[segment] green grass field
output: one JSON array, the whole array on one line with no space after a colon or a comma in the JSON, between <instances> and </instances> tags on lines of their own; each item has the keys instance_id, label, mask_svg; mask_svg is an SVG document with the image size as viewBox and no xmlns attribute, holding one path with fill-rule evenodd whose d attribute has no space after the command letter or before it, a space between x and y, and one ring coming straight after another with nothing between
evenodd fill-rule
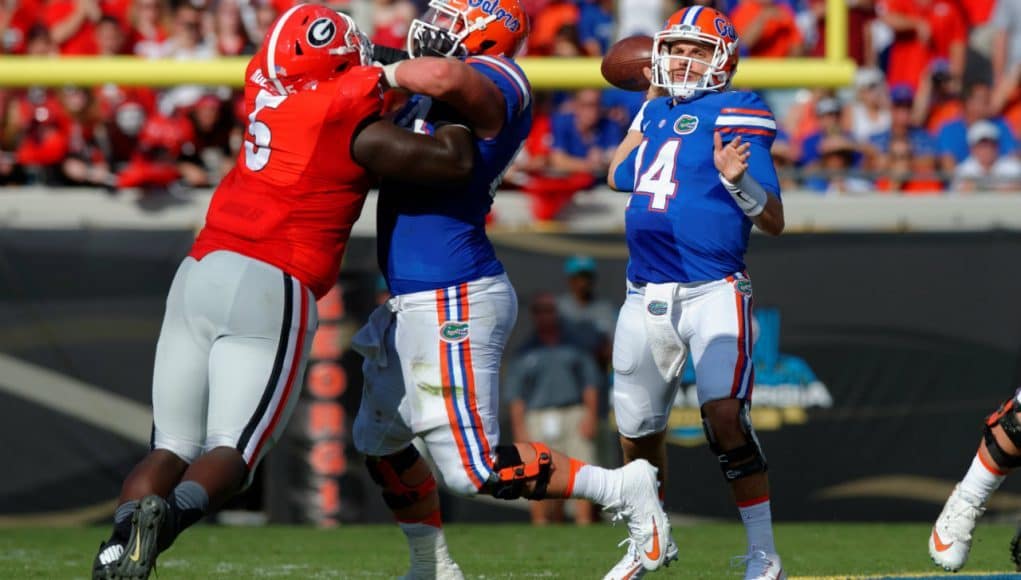
<instances>
[{"instance_id":1,"label":"green grass field","mask_svg":"<svg viewBox=\"0 0 1021 580\"><path fill-rule=\"evenodd\" d=\"M237 528L206 525L188 531L160 560L155 577L161 580L221 578L393 578L405 571L407 557L402 535L395 526L352 526L329 530L287 527ZM450 525L446 529L451 552L469 578L601 578L620 554L616 545L625 533L623 526L600 525L587 528L559 527L536 528L520 525ZM927 556L928 524L782 524L777 526L777 542L790 577L829 577L940 576ZM101 528L0 528L0 579L45 578L87 578L95 548L108 532ZM649 578L739 578L741 569L730 567L730 559L744 548L743 530L736 524L704 524L674 527L674 536L681 549L681 560ZM1008 546L1014 527L980 524L968 566L954 578L990 573L1011 574Z\"/></svg>"}]
</instances>

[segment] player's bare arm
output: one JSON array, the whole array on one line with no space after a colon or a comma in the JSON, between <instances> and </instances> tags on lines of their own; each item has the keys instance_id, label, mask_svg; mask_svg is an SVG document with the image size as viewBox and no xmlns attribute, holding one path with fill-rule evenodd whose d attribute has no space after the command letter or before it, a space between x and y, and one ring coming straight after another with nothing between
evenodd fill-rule
<instances>
[{"instance_id":1,"label":"player's bare arm","mask_svg":"<svg viewBox=\"0 0 1021 580\"><path fill-rule=\"evenodd\" d=\"M607 181L611 188L622 191L630 191L633 187L633 183L616 184L615 174L620 164L624 162L635 148L639 146L643 138L643 134L639 131L634 130L630 130L614 152L609 167L608 172Z\"/></svg>"},{"instance_id":2,"label":"player's bare arm","mask_svg":"<svg viewBox=\"0 0 1021 580\"><path fill-rule=\"evenodd\" d=\"M388 83L393 87L403 88L413 93L427 95L451 105L467 120L479 137L489 138L498 134L503 127L506 107L503 95L495 83L463 61L450 58L421 57L387 65L384 69Z\"/></svg>"},{"instance_id":3,"label":"player's bare arm","mask_svg":"<svg viewBox=\"0 0 1021 580\"><path fill-rule=\"evenodd\" d=\"M463 182L470 178L474 160L475 143L471 132L463 126L451 124L440 127L433 136L412 133L395 125L387 120L380 119L365 126L355 137L351 146L352 156L356 162L378 176L400 179L404 181L447 182Z\"/></svg>"},{"instance_id":4,"label":"player's bare arm","mask_svg":"<svg viewBox=\"0 0 1021 580\"><path fill-rule=\"evenodd\" d=\"M737 204L760 230L774 236L779 235L784 230L784 217L782 203L778 197L764 190L752 176L747 173L751 143L742 141L739 135L724 146L720 133L716 132L714 136L714 163L720 174L721 180Z\"/></svg>"}]
</instances>

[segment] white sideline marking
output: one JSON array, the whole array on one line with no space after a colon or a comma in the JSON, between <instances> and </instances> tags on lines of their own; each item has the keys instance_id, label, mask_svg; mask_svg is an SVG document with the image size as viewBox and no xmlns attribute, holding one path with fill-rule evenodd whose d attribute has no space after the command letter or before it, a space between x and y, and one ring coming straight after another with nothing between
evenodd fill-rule
<instances>
[{"instance_id":1,"label":"white sideline marking","mask_svg":"<svg viewBox=\"0 0 1021 580\"><path fill-rule=\"evenodd\" d=\"M151 409L147 406L58 372L29 363L0 352L0 391L5 392L70 416L125 438L133 442L149 445L152 422Z\"/></svg>"}]
</instances>

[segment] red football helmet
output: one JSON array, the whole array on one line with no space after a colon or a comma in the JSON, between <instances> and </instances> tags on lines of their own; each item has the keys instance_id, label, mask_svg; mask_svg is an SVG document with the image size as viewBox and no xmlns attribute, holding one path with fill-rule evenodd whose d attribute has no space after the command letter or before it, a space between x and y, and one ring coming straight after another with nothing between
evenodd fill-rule
<instances>
[{"instance_id":1,"label":"red football helmet","mask_svg":"<svg viewBox=\"0 0 1021 580\"><path fill-rule=\"evenodd\" d=\"M729 85L738 63L738 38L731 20L721 12L709 7L693 6L676 11L668 20L664 29L655 34L653 46L652 84L668 90L672 96L686 98L697 92L722 90ZM670 54L671 45L679 40L706 45L713 51L709 61L698 60L688 56ZM695 63L705 70L695 82L688 80L688 73ZM675 80L676 75L682 80Z\"/></svg>"},{"instance_id":2,"label":"red football helmet","mask_svg":"<svg viewBox=\"0 0 1021 580\"><path fill-rule=\"evenodd\" d=\"M299 88L309 82L328 79L344 72L350 68L371 63L371 44L359 30L351 17L316 4L299 4L290 8L277 19L268 31L261 48L256 58L265 77L271 81L282 94Z\"/></svg>"},{"instance_id":3,"label":"red football helmet","mask_svg":"<svg viewBox=\"0 0 1021 580\"><path fill-rule=\"evenodd\" d=\"M529 32L529 23L527 15L518 0L430 0L428 9L421 17L412 21L407 38L407 50L412 57L428 55L440 56L499 55L513 58L522 46ZM436 40L441 41L437 47Z\"/></svg>"}]
</instances>

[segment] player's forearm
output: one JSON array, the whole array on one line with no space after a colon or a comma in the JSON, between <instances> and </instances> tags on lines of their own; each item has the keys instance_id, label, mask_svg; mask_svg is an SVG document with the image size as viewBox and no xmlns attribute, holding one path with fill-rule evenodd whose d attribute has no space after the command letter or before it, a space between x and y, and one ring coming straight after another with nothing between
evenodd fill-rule
<instances>
[{"instance_id":1,"label":"player's forearm","mask_svg":"<svg viewBox=\"0 0 1021 580\"><path fill-rule=\"evenodd\" d=\"M617 183L617 171L621 164L625 162L631 154L641 143L644 135L639 131L632 130L628 132L624 140L619 144L612 157L608 170L608 184L614 189L621 191L629 191L633 189L634 183Z\"/></svg>"},{"instance_id":2,"label":"player's forearm","mask_svg":"<svg viewBox=\"0 0 1021 580\"><path fill-rule=\"evenodd\" d=\"M499 89L487 78L463 62L451 58L422 57L388 65L384 69L388 83L414 93L426 95L448 103L467 119L475 131L482 137L492 137L502 128L504 112L504 101Z\"/></svg>"},{"instance_id":3,"label":"player's forearm","mask_svg":"<svg viewBox=\"0 0 1021 580\"><path fill-rule=\"evenodd\" d=\"M783 231L785 226L783 206L779 198L771 194L767 194L768 198L763 211L758 215L750 218L753 224L763 232L773 236L779 236Z\"/></svg>"}]
</instances>

